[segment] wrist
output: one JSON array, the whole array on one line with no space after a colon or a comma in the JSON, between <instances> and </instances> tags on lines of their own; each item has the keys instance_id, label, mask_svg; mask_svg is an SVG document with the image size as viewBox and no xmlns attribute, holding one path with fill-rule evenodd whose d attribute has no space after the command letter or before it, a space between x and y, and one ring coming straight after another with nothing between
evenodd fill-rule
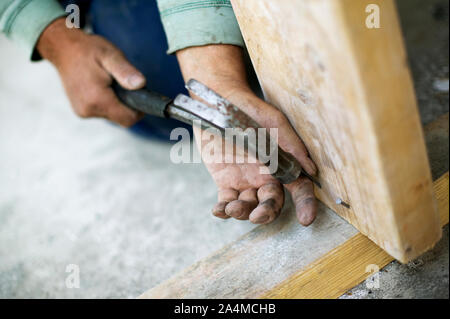
<instances>
[{"instance_id":1,"label":"wrist","mask_svg":"<svg viewBox=\"0 0 450 319\"><path fill-rule=\"evenodd\" d=\"M186 81L193 78L203 83L215 91L222 95L226 95L229 91L240 90L245 90L248 86L246 78L246 72L243 57L243 52L242 48L233 45L217 44L210 45L191 47L181 50L176 53L183 76Z\"/></svg>"},{"instance_id":2,"label":"wrist","mask_svg":"<svg viewBox=\"0 0 450 319\"><path fill-rule=\"evenodd\" d=\"M69 47L77 42L73 42L79 37L84 35L83 31L75 28L71 29L67 28L65 24L65 18L59 18L54 21L45 28L40 37L36 45L36 48L42 58L48 60L57 66L61 56L65 52L70 52Z\"/></svg>"}]
</instances>

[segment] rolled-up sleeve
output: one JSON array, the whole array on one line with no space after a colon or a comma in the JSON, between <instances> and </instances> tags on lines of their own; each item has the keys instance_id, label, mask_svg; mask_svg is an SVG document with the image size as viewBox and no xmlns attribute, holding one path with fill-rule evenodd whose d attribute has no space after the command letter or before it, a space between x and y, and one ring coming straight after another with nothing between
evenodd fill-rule
<instances>
[{"instance_id":1,"label":"rolled-up sleeve","mask_svg":"<svg viewBox=\"0 0 450 319\"><path fill-rule=\"evenodd\" d=\"M158 6L168 42L168 53L171 54L177 51L188 47L212 44L230 44L244 47L244 44L237 21L230 3L230 1L220 0L206 0L202 1L188 0L158 0Z\"/></svg>"},{"instance_id":2,"label":"rolled-up sleeve","mask_svg":"<svg viewBox=\"0 0 450 319\"><path fill-rule=\"evenodd\" d=\"M0 30L8 37L25 49L29 57L35 60L41 58L37 55L33 56L35 45L44 29L54 20L65 15L65 12L56 0L0 0Z\"/></svg>"}]
</instances>

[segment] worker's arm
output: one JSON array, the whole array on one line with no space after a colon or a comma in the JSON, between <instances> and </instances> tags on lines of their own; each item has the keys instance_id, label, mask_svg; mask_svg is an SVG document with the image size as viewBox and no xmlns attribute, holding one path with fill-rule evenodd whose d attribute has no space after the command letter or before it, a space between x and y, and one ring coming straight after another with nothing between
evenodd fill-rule
<instances>
[{"instance_id":1,"label":"worker's arm","mask_svg":"<svg viewBox=\"0 0 450 319\"><path fill-rule=\"evenodd\" d=\"M157 0L160 16L164 27L168 42L168 53L171 54L186 47L199 46L209 44L231 44L243 47L244 44L236 18L233 11L229 0Z\"/></svg>"},{"instance_id":2,"label":"worker's arm","mask_svg":"<svg viewBox=\"0 0 450 319\"><path fill-rule=\"evenodd\" d=\"M184 79L194 78L205 84L236 105L267 129L278 128L278 142L281 147L295 156L309 174L316 175L316 166L309 157L306 149L286 118L279 110L260 99L252 92L247 82L243 56L243 48L231 45L208 45L191 47L175 52L180 64ZM255 164L247 163L243 164L219 162L209 163L205 161L207 167L218 187L218 202L213 211L214 215L223 218L233 217L237 219L250 219L253 223L262 224L270 223L277 217L281 210L284 200L283 186L269 174L260 174L259 168L262 164ZM296 207L296 211L299 222L304 225L309 225L315 219L317 208L317 203L314 195L312 182L303 176L285 187L291 192ZM201 130L196 128L194 132L198 143L202 140ZM210 136L203 141L203 146L208 145Z\"/></svg>"},{"instance_id":3,"label":"worker's arm","mask_svg":"<svg viewBox=\"0 0 450 319\"><path fill-rule=\"evenodd\" d=\"M56 19L66 14L57 1L53 0L0 0L0 31L24 49L32 60L37 60L39 57L34 49L40 35L47 26Z\"/></svg>"},{"instance_id":4,"label":"worker's arm","mask_svg":"<svg viewBox=\"0 0 450 319\"><path fill-rule=\"evenodd\" d=\"M267 128L278 128L278 142L281 147L295 156L309 174L313 175L317 172L315 165L308 155L306 149L286 118L280 111L257 97L251 90L247 82L243 58L243 42L238 25L229 1L219 0L196 1L190 0L157 0L168 42L168 53L176 53L185 80L194 78L205 84L241 108L261 125ZM204 161L218 187L218 202L213 210L213 215L222 218L250 219L253 223L263 224L271 222L278 216L284 201L284 194L282 185L270 175L259 173L260 164L208 163ZM304 225L308 225L316 218L317 204L314 196L312 182L301 176L297 181L287 186L293 197L299 222ZM202 140L201 129L194 129L197 142Z\"/></svg>"},{"instance_id":5,"label":"worker's arm","mask_svg":"<svg viewBox=\"0 0 450 319\"><path fill-rule=\"evenodd\" d=\"M6 36L25 49L28 55L32 60L47 59L57 68L74 110L80 117L103 117L124 126L131 126L142 116L122 105L110 88L111 80L115 79L124 87L130 89L138 89L145 85L145 77L129 63L118 49L105 39L98 36L85 34L81 29L68 29L65 24L65 12L56 0L0 0L0 29Z\"/></svg>"},{"instance_id":6,"label":"worker's arm","mask_svg":"<svg viewBox=\"0 0 450 319\"><path fill-rule=\"evenodd\" d=\"M122 52L101 36L85 34L82 30L74 28L70 29L66 27L64 18L60 18L51 23L43 32L39 39L36 47L41 56L49 61L57 68L74 111L81 117L85 118L98 117L106 118L123 126L131 126L140 119L141 115L123 105L118 99L110 86L114 78L123 87L130 90L141 88L145 85L145 77L127 61Z\"/></svg>"}]
</instances>

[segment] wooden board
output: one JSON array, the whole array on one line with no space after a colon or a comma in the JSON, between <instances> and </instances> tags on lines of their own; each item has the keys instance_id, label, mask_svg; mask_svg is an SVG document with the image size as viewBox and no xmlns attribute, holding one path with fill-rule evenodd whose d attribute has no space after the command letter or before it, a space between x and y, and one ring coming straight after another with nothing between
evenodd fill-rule
<instances>
[{"instance_id":1,"label":"wooden board","mask_svg":"<svg viewBox=\"0 0 450 319\"><path fill-rule=\"evenodd\" d=\"M366 237L358 233L356 229L325 206L320 204L318 218L311 227L303 227L298 224L292 204L288 202L279 219L269 225L260 226L206 258L199 261L166 281L142 294L140 298L247 298L268 297L301 298L334 298L343 293L368 277L370 273L364 272L368 264L376 264L381 268L393 259ZM431 166L435 173L443 174L443 170L448 171L449 154L447 148L443 152L441 146L449 144L449 132L448 113L426 127L425 131ZM434 184L442 225L448 223L448 174Z\"/></svg>"},{"instance_id":2,"label":"wooden board","mask_svg":"<svg viewBox=\"0 0 450 319\"><path fill-rule=\"evenodd\" d=\"M265 298L305 298L309 299L320 298L337 298L367 278L371 273L366 272L367 265L374 264L381 269L393 260L393 258L360 233L349 239L343 244L334 249L304 269L300 270L295 274L261 296ZM449 114L447 113L425 127L425 135L428 156L430 160L433 176L442 176L434 182L434 192L437 200L441 227L449 223L449 156L448 152L449 140Z\"/></svg>"},{"instance_id":3,"label":"wooden board","mask_svg":"<svg viewBox=\"0 0 450 319\"><path fill-rule=\"evenodd\" d=\"M258 227L248 234L205 259L200 261L166 281L142 294L139 298L175 298L179 299L198 298L305 298L309 299L326 298L337 298L373 274L366 271L368 265L376 265L381 269L394 259L373 242L342 220L336 219L336 215L321 205L321 215L318 220L319 224L313 233L307 233L307 229L298 227L293 213L288 218L284 218L271 225ZM449 223L449 176L448 172L434 183L442 227ZM325 235L326 230L333 235ZM292 229L296 226L297 230Z\"/></svg>"},{"instance_id":4,"label":"wooden board","mask_svg":"<svg viewBox=\"0 0 450 319\"><path fill-rule=\"evenodd\" d=\"M326 299L337 298L373 274L367 271L367 265L374 265L381 269L389 263L394 260L392 257L362 234L358 233L343 244L331 251L321 258L308 266L306 269L300 271L273 289L260 297L265 298L288 299ZM443 226L449 223L449 173L447 172L434 183L434 190L437 198L441 224Z\"/></svg>"},{"instance_id":5,"label":"wooden board","mask_svg":"<svg viewBox=\"0 0 450 319\"><path fill-rule=\"evenodd\" d=\"M433 246L442 235L432 188L432 182L412 84L394 2L389 0L232 0L232 4L266 99L284 112L305 143L318 167L323 188L317 191L318 198L401 262L407 262ZM366 28L366 7L371 3L380 7L380 29ZM350 209L335 203L339 197L350 205Z\"/></svg>"},{"instance_id":6,"label":"wooden board","mask_svg":"<svg viewBox=\"0 0 450 319\"><path fill-rule=\"evenodd\" d=\"M220 298L255 298L266 293L336 247L347 242L345 241L358 233L356 229L321 203L319 207L319 216L311 227L303 227L298 224L294 208L290 202L283 210L279 218L271 224L257 227L245 235L206 258L199 261L166 281L144 293L140 298L177 298L182 299L199 298L203 299Z\"/></svg>"}]
</instances>

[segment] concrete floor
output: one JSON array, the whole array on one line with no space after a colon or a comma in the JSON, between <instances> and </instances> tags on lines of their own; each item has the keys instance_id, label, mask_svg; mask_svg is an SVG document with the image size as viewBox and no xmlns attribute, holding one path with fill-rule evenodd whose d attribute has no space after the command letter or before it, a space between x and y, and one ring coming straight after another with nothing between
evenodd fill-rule
<instances>
[{"instance_id":1,"label":"concrete floor","mask_svg":"<svg viewBox=\"0 0 450 319\"><path fill-rule=\"evenodd\" d=\"M174 165L169 160L170 145L141 139L120 128L101 120L80 120L73 115L55 71L47 62L30 64L20 50L0 35L0 298L133 298L199 259L218 249L254 227L249 222L223 221L212 217L209 211L215 201L216 189L202 164ZM428 123L448 110L448 1L401 0L399 5L423 123ZM433 250L409 265L390 264L380 275L380 289L369 289L362 283L342 298L448 298L448 228L443 239ZM76 264L80 270L80 289L66 288L66 266Z\"/></svg>"},{"instance_id":2,"label":"concrete floor","mask_svg":"<svg viewBox=\"0 0 450 319\"><path fill-rule=\"evenodd\" d=\"M254 227L250 222L222 221L212 216L209 211L217 199L215 186L202 164L174 165L169 160L170 145L142 139L104 120L80 120L72 113L55 70L46 62L35 64L28 63L21 51L1 36L0 41L0 254L0 298L23 298L133 298L180 270L237 238ZM66 266L70 264L77 264L80 270L80 289L66 289Z\"/></svg>"}]
</instances>

